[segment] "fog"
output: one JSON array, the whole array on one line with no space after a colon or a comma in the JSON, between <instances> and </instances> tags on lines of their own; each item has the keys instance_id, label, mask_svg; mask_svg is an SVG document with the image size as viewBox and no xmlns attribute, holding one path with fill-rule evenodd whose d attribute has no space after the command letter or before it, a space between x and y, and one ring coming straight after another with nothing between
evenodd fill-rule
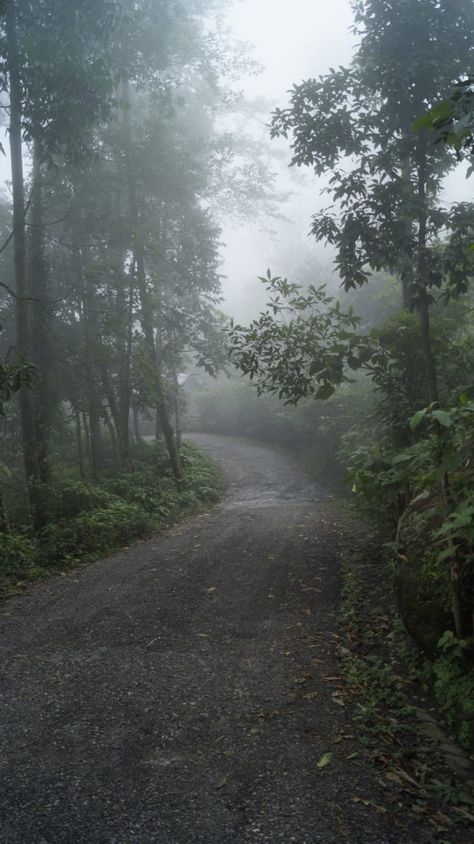
<instances>
[{"instance_id":1,"label":"fog","mask_svg":"<svg viewBox=\"0 0 474 844\"><path fill-rule=\"evenodd\" d=\"M474 0L0 0L0 385L0 620L5 688L0 692L1 844L131 842L142 844L256 844L260 842L472 842L474 714L474 177Z\"/></svg>"},{"instance_id":2,"label":"fog","mask_svg":"<svg viewBox=\"0 0 474 844\"><path fill-rule=\"evenodd\" d=\"M227 16L227 21L234 36L248 44L251 53L263 67L260 73L239 80L238 87L249 99L265 97L276 107L283 108L288 102L290 88L305 79L325 74L330 68L349 64L357 43L352 31L353 19L350 0L296 0L292 3L276 2L269 0L242 0L232 7ZM277 148L283 152L280 162L272 162L278 188L292 194L281 211L287 220L260 220L246 225L237 225L224 221L223 240L223 308L239 321L255 316L266 301L265 291L257 279L269 266L276 274L289 275L309 256L314 256L315 265L323 268L319 279L337 287L338 280L331 269L333 253L322 244L316 244L309 235L311 215L328 204L319 192L327 180L315 176L309 169L291 170L288 165L290 155L287 142L268 140L269 148ZM451 173L446 180L445 195L446 203L472 200L472 183L465 178L467 167L461 164L457 172ZM270 134L263 124L262 135Z\"/></svg>"},{"instance_id":3,"label":"fog","mask_svg":"<svg viewBox=\"0 0 474 844\"><path fill-rule=\"evenodd\" d=\"M235 37L247 43L263 67L261 73L239 80L239 88L250 98L266 97L276 107L284 107L288 101L288 90L303 79L325 73L329 67L348 63L355 40L350 30L352 18L350 3L345 0L311 2L307 0L298 0L294 3L273 3L269 0L242 0L228 13L228 22ZM282 151L283 160L275 168L278 186L293 194L282 211L288 221L267 220L267 227L274 230L273 236L269 235L261 221L243 226L225 225L223 235L224 247L224 308L239 320L255 314L266 299L257 278L270 266L278 273L287 274L308 249L325 261L329 260L323 247L317 247L307 239L311 214L321 205L316 182L310 173L298 173L298 180L289 172L286 161L289 157L286 144L273 141Z\"/></svg>"}]
</instances>

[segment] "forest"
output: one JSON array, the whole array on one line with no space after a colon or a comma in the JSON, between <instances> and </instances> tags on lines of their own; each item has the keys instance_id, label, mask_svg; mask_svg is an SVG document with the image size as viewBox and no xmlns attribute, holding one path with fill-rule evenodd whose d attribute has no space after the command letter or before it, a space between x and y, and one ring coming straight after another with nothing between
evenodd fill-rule
<instances>
[{"instance_id":1,"label":"forest","mask_svg":"<svg viewBox=\"0 0 474 844\"><path fill-rule=\"evenodd\" d=\"M1 538L2 573L19 581L26 572L91 553L96 555L167 522L179 508L191 508L216 495L211 471L180 441L179 376L188 358L211 374L222 368L226 355L223 314L217 308L220 292L219 218L232 196L232 215L248 214L257 193L265 205L271 179L268 165L252 137L231 132L231 118L247 107L228 83L252 63L240 45L228 43L211 18L219 13L220 3L55 2L48 3L5 3L2 13L2 87L8 96L11 190L2 197L1 224L2 461ZM158 432L156 449L144 447L137 424L140 412L152 413Z\"/></svg>"},{"instance_id":2,"label":"forest","mask_svg":"<svg viewBox=\"0 0 474 844\"><path fill-rule=\"evenodd\" d=\"M381 577L388 580L399 620L415 644L411 669L432 695L444 726L468 753L474 741L474 202L447 200L446 183L455 173L474 187L474 2L470 0L354 0L350 4L355 45L349 62L303 80L288 79L288 101L276 104L241 93L240 79L260 74L259 57L224 24L230 0L0 0L3 184L0 201L0 596L8 601L48 579L97 560L211 508L226 492L221 470L186 434L190 431L260 441L295 456L311 478L331 493L339 511L375 533ZM288 198L301 179L310 186L315 204L306 221L307 245L286 264L277 248L274 266L256 266L247 320L225 311L224 232L229 225L277 226L295 207ZM474 794L460 802L472 812Z\"/></svg>"}]
</instances>

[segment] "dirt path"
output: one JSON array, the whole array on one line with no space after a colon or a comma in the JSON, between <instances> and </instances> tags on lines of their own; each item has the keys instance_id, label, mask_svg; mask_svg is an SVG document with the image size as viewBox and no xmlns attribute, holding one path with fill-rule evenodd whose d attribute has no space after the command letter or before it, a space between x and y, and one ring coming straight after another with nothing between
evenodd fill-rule
<instances>
[{"instance_id":1,"label":"dirt path","mask_svg":"<svg viewBox=\"0 0 474 844\"><path fill-rule=\"evenodd\" d=\"M384 799L377 772L348 759L353 750L348 712L334 700L339 685L336 655L338 583L336 541L338 535L322 492L308 484L288 459L270 449L226 438L195 436L195 441L221 462L230 480L229 494L218 508L108 559L53 580L8 603L0 610L2 682L1 688L0 833L1 844L198 844L361 842L423 843L434 840L421 830L402 831L379 808ZM318 760L330 751L333 759L325 768L317 768ZM357 801L371 799L378 809Z\"/></svg>"}]
</instances>

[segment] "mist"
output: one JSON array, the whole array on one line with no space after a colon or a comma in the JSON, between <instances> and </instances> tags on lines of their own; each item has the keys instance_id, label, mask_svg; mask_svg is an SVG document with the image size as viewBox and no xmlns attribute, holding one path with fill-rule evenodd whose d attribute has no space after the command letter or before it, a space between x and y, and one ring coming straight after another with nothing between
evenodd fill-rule
<instances>
[{"instance_id":1,"label":"mist","mask_svg":"<svg viewBox=\"0 0 474 844\"><path fill-rule=\"evenodd\" d=\"M0 844L370 844L472 843L474 792L474 0L40 0L0 0L0 634L2 666L0 697Z\"/></svg>"}]
</instances>

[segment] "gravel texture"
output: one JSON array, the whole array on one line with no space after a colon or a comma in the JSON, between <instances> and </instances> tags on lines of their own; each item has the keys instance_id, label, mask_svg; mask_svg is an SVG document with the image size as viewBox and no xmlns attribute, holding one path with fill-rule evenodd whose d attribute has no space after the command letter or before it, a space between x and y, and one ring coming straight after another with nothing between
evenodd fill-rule
<instances>
[{"instance_id":1,"label":"gravel texture","mask_svg":"<svg viewBox=\"0 0 474 844\"><path fill-rule=\"evenodd\" d=\"M338 702L339 670L336 657L338 598L337 529L324 493L306 480L290 459L266 447L227 438L195 434L192 440L220 462L230 482L226 496L218 507L113 556L50 580L0 608L1 670L0 842L7 844L213 844L349 842L353 844L427 844L434 840L428 831L398 821L384 806L384 793L377 771L349 757L355 750L349 712ZM333 759L320 769L318 761L330 751Z\"/></svg>"}]
</instances>

